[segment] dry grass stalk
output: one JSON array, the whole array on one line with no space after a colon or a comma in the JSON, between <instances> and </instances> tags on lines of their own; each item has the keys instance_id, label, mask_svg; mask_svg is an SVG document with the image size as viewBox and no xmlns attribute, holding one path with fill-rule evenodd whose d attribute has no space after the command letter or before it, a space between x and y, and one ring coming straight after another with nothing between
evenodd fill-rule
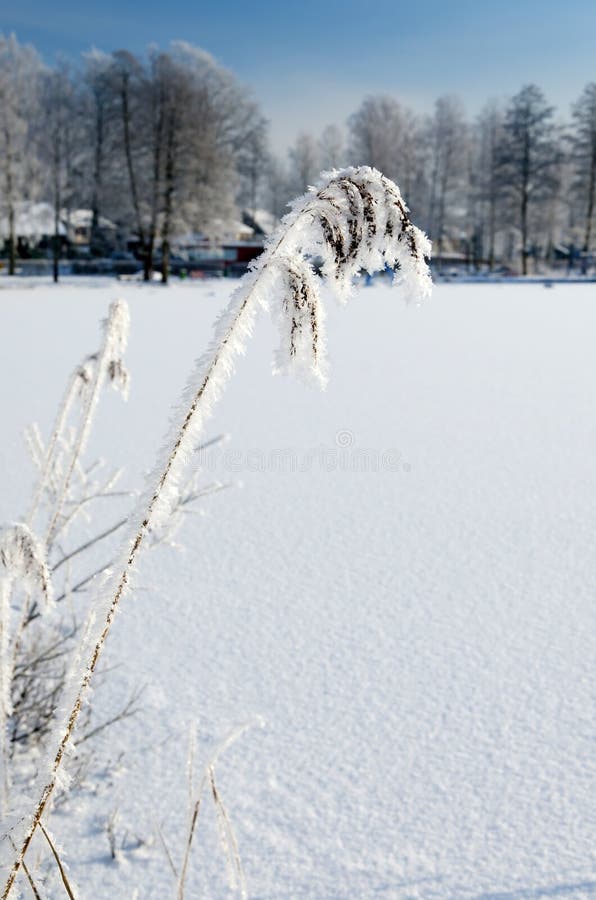
<instances>
[{"instance_id":1,"label":"dry grass stalk","mask_svg":"<svg viewBox=\"0 0 596 900\"><path fill-rule=\"evenodd\" d=\"M209 781L218 819L218 824L221 842L226 856L229 880L231 887L239 891L242 900L246 900L247 895L246 880L242 865L237 841L230 818L216 786L214 768L212 765L209 769Z\"/></svg>"},{"instance_id":2,"label":"dry grass stalk","mask_svg":"<svg viewBox=\"0 0 596 900\"><path fill-rule=\"evenodd\" d=\"M217 745L205 766L195 794L193 782L194 735L192 733L189 749L188 771L190 804L189 824L182 863L178 877L168 849L162 836L162 841L171 866L177 878L177 900L183 900L192 846L203 798L204 790L209 782L216 809L220 838L226 857L230 882L233 887L240 886L244 897L246 888L244 875L239 855L237 842L230 821L215 784L215 764L227 749L240 738L242 734L254 725L264 726L264 721L260 716L233 729L221 743Z\"/></svg>"},{"instance_id":3,"label":"dry grass stalk","mask_svg":"<svg viewBox=\"0 0 596 900\"><path fill-rule=\"evenodd\" d=\"M56 847L42 821L39 824L40 829L48 844L57 866L63 885L70 900L76 900L73 889L70 884L63 864Z\"/></svg>"},{"instance_id":4,"label":"dry grass stalk","mask_svg":"<svg viewBox=\"0 0 596 900\"><path fill-rule=\"evenodd\" d=\"M32 893L35 900L41 900L41 896L38 891L30 871L25 861L23 861L23 870ZM9 839L12 846L15 851L18 851L18 849L11 836Z\"/></svg>"}]
</instances>

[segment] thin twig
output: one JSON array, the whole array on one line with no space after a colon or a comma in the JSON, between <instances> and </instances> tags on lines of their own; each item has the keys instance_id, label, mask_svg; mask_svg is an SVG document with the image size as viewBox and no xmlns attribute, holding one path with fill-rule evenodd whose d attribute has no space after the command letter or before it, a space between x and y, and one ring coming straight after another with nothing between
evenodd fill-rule
<instances>
[{"instance_id":1,"label":"thin twig","mask_svg":"<svg viewBox=\"0 0 596 900\"><path fill-rule=\"evenodd\" d=\"M76 900L74 893L69 883L66 873L55 846L52 841L41 819L39 822L39 826L50 848L55 860L64 886L70 900Z\"/></svg>"},{"instance_id":2,"label":"thin twig","mask_svg":"<svg viewBox=\"0 0 596 900\"><path fill-rule=\"evenodd\" d=\"M38 891L35 884L29 869L26 863L23 859L23 870L27 879L33 895L36 900L41 900L41 896ZM18 849L11 835L9 839L16 852Z\"/></svg>"},{"instance_id":3,"label":"thin twig","mask_svg":"<svg viewBox=\"0 0 596 900\"><path fill-rule=\"evenodd\" d=\"M79 546L74 550L62 557L51 569L52 574L56 572L62 565L72 558L88 549L92 546L114 533L126 524L128 518L124 518L103 532Z\"/></svg>"},{"instance_id":4,"label":"thin twig","mask_svg":"<svg viewBox=\"0 0 596 900\"><path fill-rule=\"evenodd\" d=\"M225 850L227 854L231 873L236 881L242 898L246 898L246 880L239 852L237 840L227 811L216 786L214 766L209 766L209 776L212 794L213 799L222 824L222 833L226 843ZM231 885L235 887L236 883Z\"/></svg>"},{"instance_id":5,"label":"thin twig","mask_svg":"<svg viewBox=\"0 0 596 900\"><path fill-rule=\"evenodd\" d=\"M161 827L158 822L155 822L155 826L167 859L172 872L175 879L178 879L178 873L175 867L170 851L168 847L164 836Z\"/></svg>"},{"instance_id":6,"label":"thin twig","mask_svg":"<svg viewBox=\"0 0 596 900\"><path fill-rule=\"evenodd\" d=\"M141 710L138 708L133 708L144 692L144 687L134 692L121 711L109 719L77 738L77 746L94 737L102 731L115 723L137 715Z\"/></svg>"}]
</instances>

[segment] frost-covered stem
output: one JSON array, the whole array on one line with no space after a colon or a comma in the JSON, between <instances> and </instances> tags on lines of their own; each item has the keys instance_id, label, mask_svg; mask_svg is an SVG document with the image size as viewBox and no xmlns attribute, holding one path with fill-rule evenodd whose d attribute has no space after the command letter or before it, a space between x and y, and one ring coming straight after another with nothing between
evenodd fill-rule
<instances>
[{"instance_id":1,"label":"frost-covered stem","mask_svg":"<svg viewBox=\"0 0 596 900\"><path fill-rule=\"evenodd\" d=\"M35 517L49 477L56 447L63 433L64 427L74 400L80 375L79 370L75 370L71 375L57 414L53 430L48 443L43 462L35 489L31 506L25 521L29 528L33 528ZM31 607L31 593L26 591L19 624L15 631L13 643L10 683L12 683L17 658L20 648L22 634L29 618Z\"/></svg>"},{"instance_id":2,"label":"frost-covered stem","mask_svg":"<svg viewBox=\"0 0 596 900\"><path fill-rule=\"evenodd\" d=\"M30 872L24 860L23 862L23 870L29 884L32 893L35 900L41 900L41 897L37 889ZM10 842L16 852L17 848L11 836L9 837Z\"/></svg>"},{"instance_id":3,"label":"frost-covered stem","mask_svg":"<svg viewBox=\"0 0 596 900\"><path fill-rule=\"evenodd\" d=\"M253 720L245 723L234 729L214 750L204 768L195 799L193 801L193 792L192 757L194 748L192 742L189 751L189 785L191 801L190 819L183 860L177 886L177 900L184 900L185 885L191 850L203 796L203 792L209 779L214 788L214 767L220 756L248 729L254 725L264 726L264 721L261 717L257 717ZM237 847L232 830L233 842L237 853Z\"/></svg>"},{"instance_id":4,"label":"frost-covered stem","mask_svg":"<svg viewBox=\"0 0 596 900\"><path fill-rule=\"evenodd\" d=\"M50 548L58 527L59 520L68 492L71 480L87 442L91 428L94 414L101 389L108 373L108 365L112 359L114 351L114 345L121 337L120 330L124 327L122 323L124 305L116 301L110 308L110 314L106 325L104 341L95 364L93 378L82 414L78 432L69 464L66 470L57 494L56 502L46 535L46 546ZM124 312L124 319L128 314Z\"/></svg>"},{"instance_id":5,"label":"frost-covered stem","mask_svg":"<svg viewBox=\"0 0 596 900\"><path fill-rule=\"evenodd\" d=\"M37 589L44 599L47 607L53 603L52 587L44 549L27 526L22 524L16 524L0 532L0 764L2 768L0 775L2 797L5 810L9 804L10 782L8 762L8 743L7 724L12 711L11 687L12 683L14 662L9 651L10 633L10 598L13 585L20 584L24 589Z\"/></svg>"},{"instance_id":6,"label":"frost-covered stem","mask_svg":"<svg viewBox=\"0 0 596 900\"><path fill-rule=\"evenodd\" d=\"M80 508L80 504L59 524L60 516L74 471L80 468L80 457L87 442L100 389L108 374L115 382L119 381L124 391L126 387L127 376L119 355L125 350L128 328L128 309L124 301L117 301L111 305L105 328L104 341L99 353L87 358L71 375L58 410L52 433L48 442L33 500L26 522L27 528L33 528L35 517L51 475L57 447L63 436L66 423L78 390L89 382L78 431L68 466L56 495L54 509L50 511L50 517L46 540L46 556L49 551L53 540ZM26 591L19 623L14 632L10 681L13 676L24 630L35 613L35 602L31 604L31 593Z\"/></svg>"},{"instance_id":7,"label":"frost-covered stem","mask_svg":"<svg viewBox=\"0 0 596 900\"><path fill-rule=\"evenodd\" d=\"M70 900L75 900L75 896L72 888L70 884L63 864L55 844L52 840L49 833L41 821L40 824L40 828L49 846L57 866L65 890Z\"/></svg>"},{"instance_id":8,"label":"frost-covered stem","mask_svg":"<svg viewBox=\"0 0 596 900\"><path fill-rule=\"evenodd\" d=\"M106 591L107 610L87 664L76 687L73 705L60 731L58 746L46 781L9 874L1 900L8 897L35 832L53 792L88 689L119 606L144 541L152 525L167 508L185 458L193 452L201 425L233 373L235 357L245 349L242 339L250 334L259 303L265 303L265 292L281 284L283 329L289 363L303 364L308 359L315 373L320 359L319 333L320 313L314 274L304 255L320 249L325 253L326 280L337 283L343 294L360 268L372 271L400 262L405 283L423 295L429 292L430 280L423 254L431 251L425 236L412 225L397 187L377 171L365 167L331 173L296 204L256 265L232 296L226 311L216 325L213 342L188 385L188 406L169 443L164 464L156 467L156 486L140 503L123 560Z\"/></svg>"},{"instance_id":9,"label":"frost-covered stem","mask_svg":"<svg viewBox=\"0 0 596 900\"><path fill-rule=\"evenodd\" d=\"M48 479L55 450L62 433L76 394L78 383L80 379L80 370L75 370L71 375L63 398L59 408L52 433L49 440L43 464L35 490L30 510L26 520L29 527L33 527L35 517Z\"/></svg>"},{"instance_id":10,"label":"frost-covered stem","mask_svg":"<svg viewBox=\"0 0 596 900\"><path fill-rule=\"evenodd\" d=\"M12 712L11 696L12 668L9 658L10 616L10 583L8 579L0 579L0 763L2 768L1 785L2 806L5 811L8 807L10 787L9 780L8 749L8 720Z\"/></svg>"}]
</instances>

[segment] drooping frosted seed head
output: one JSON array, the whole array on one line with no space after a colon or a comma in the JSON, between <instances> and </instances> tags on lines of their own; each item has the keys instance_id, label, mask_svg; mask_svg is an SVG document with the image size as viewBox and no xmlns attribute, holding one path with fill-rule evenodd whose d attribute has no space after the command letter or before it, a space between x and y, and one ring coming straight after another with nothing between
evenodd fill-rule
<instances>
[{"instance_id":1,"label":"drooping frosted seed head","mask_svg":"<svg viewBox=\"0 0 596 900\"><path fill-rule=\"evenodd\" d=\"M0 578L11 585L18 583L29 589L39 591L47 606L53 602L53 592L51 579L43 546L26 524L16 523L0 531Z\"/></svg>"}]
</instances>

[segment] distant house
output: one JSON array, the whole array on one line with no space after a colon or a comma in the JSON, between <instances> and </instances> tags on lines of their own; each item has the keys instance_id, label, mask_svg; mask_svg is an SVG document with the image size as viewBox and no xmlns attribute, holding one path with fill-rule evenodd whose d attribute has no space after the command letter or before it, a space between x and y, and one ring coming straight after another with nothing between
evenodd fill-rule
<instances>
[{"instance_id":1,"label":"distant house","mask_svg":"<svg viewBox=\"0 0 596 900\"><path fill-rule=\"evenodd\" d=\"M89 250L91 244L92 232L93 213L91 209L80 208L72 211L63 210L61 214L67 230L68 243L72 246L83 251ZM115 246L118 228L115 223L100 215L98 224L103 243L111 247Z\"/></svg>"},{"instance_id":2,"label":"distant house","mask_svg":"<svg viewBox=\"0 0 596 900\"><path fill-rule=\"evenodd\" d=\"M54 209L51 204L43 202L36 203L25 201L15 204L15 218L14 229L18 255L26 259L38 248L43 249L49 247L55 232ZM8 217L5 213L0 219L0 238L5 243L9 238L9 228ZM62 246L68 241L67 231L64 225L60 220L57 228Z\"/></svg>"},{"instance_id":3,"label":"distant house","mask_svg":"<svg viewBox=\"0 0 596 900\"><path fill-rule=\"evenodd\" d=\"M50 249L55 232L54 209L50 203L44 202L35 203L26 201L17 203L15 207L15 236L18 256L25 259ZM58 232L62 251L68 247L86 253L90 248L93 213L90 209L63 210L58 223ZM108 248L115 246L118 227L106 217L99 217L99 228L103 244ZM0 219L0 242L7 242L9 235L8 218L5 213Z\"/></svg>"},{"instance_id":4,"label":"distant house","mask_svg":"<svg viewBox=\"0 0 596 900\"><path fill-rule=\"evenodd\" d=\"M248 226L253 230L253 234L255 238L263 238L270 234L274 229L277 223L275 218L272 214L265 210L259 209L254 210L244 210L242 214L242 220L244 224Z\"/></svg>"},{"instance_id":5,"label":"distant house","mask_svg":"<svg viewBox=\"0 0 596 900\"><path fill-rule=\"evenodd\" d=\"M188 273L242 274L246 269L250 261L260 255L264 246L265 233L262 228L256 227L256 223L251 224L245 221L234 221L223 223L219 221L212 222L212 234L198 233L190 233L176 236L171 242L172 264L173 271L184 268Z\"/></svg>"}]
</instances>

